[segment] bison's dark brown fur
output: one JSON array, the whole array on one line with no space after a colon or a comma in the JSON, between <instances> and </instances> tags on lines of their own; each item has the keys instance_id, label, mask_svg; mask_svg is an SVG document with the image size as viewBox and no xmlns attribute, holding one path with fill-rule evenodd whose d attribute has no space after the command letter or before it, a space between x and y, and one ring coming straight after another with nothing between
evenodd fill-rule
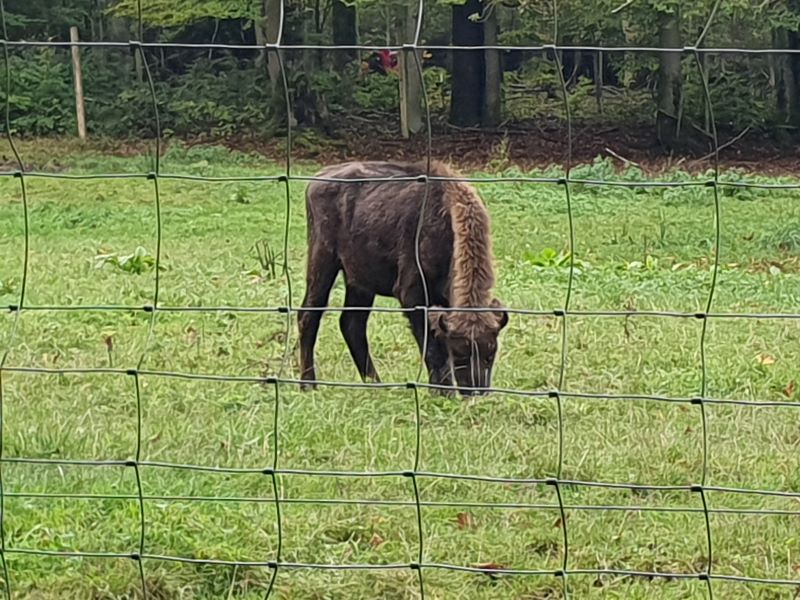
<instances>
[{"instance_id":1,"label":"bison's dark brown fur","mask_svg":"<svg viewBox=\"0 0 800 600\"><path fill-rule=\"evenodd\" d=\"M330 290L340 270L344 272L346 287L345 306L366 309L343 311L340 320L341 331L363 380L379 381L368 347L366 331L368 316L376 295L393 296L407 309L427 305L415 250L418 222L423 218L419 238L419 262L425 275L429 307L493 308L492 311L443 312L429 311L427 324L423 309L407 313L419 349L427 348L425 359L431 383L441 387L456 385L463 394L477 393L490 386L498 335L509 319L501 303L490 294L494 283L489 215L475 190L467 183L436 180L456 175L447 165L433 163L426 202L424 178L426 166L376 162L353 162L327 167L317 175L330 181L313 181L306 191L308 238L307 288L302 307L319 308L327 305ZM300 311L299 321L302 379L309 388L315 379L314 348L322 310ZM334 181L369 178L405 178L400 181L362 182Z\"/></svg>"}]
</instances>

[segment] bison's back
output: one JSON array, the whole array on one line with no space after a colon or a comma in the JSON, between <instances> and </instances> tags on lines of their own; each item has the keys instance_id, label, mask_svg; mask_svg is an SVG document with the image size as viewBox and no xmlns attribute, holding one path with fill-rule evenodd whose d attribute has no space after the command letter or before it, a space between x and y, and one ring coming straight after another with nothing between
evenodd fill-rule
<instances>
[{"instance_id":1,"label":"bison's back","mask_svg":"<svg viewBox=\"0 0 800 600\"><path fill-rule=\"evenodd\" d=\"M448 277L453 244L450 216L445 208L444 185L436 180L429 183L426 197L426 183L419 177L426 173L426 165L383 162L352 162L329 166L316 175L324 181L313 181L308 187L306 197L310 243L323 245L335 252L350 282L383 295L391 295L399 276L411 269L417 272L415 242L419 218L424 204L425 214L420 240L420 258L428 280L442 280L442 290ZM381 181L359 181L378 178Z\"/></svg>"}]
</instances>

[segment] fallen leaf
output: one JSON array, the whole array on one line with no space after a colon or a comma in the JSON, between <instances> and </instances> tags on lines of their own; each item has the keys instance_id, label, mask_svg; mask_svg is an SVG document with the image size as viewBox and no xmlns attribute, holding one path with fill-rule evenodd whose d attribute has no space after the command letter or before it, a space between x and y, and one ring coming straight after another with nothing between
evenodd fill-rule
<instances>
[{"instance_id":1,"label":"fallen leaf","mask_svg":"<svg viewBox=\"0 0 800 600\"><path fill-rule=\"evenodd\" d=\"M378 533L374 533L371 538L370 540L370 544L373 548L377 548L382 545L385 541Z\"/></svg>"},{"instance_id":2,"label":"fallen leaf","mask_svg":"<svg viewBox=\"0 0 800 600\"><path fill-rule=\"evenodd\" d=\"M113 337L110 335L103 335L102 338L107 348L108 352L114 351L113 350L114 345L113 341Z\"/></svg>"},{"instance_id":3,"label":"fallen leaf","mask_svg":"<svg viewBox=\"0 0 800 600\"><path fill-rule=\"evenodd\" d=\"M507 568L500 564L493 562L489 562L487 563L481 563L473 565L473 567L478 569L485 570L503 570Z\"/></svg>"},{"instance_id":4,"label":"fallen leaf","mask_svg":"<svg viewBox=\"0 0 800 600\"><path fill-rule=\"evenodd\" d=\"M562 520L560 516L555 522L554 525L555 528L561 528L562 526Z\"/></svg>"},{"instance_id":5,"label":"fallen leaf","mask_svg":"<svg viewBox=\"0 0 800 600\"><path fill-rule=\"evenodd\" d=\"M776 360L775 358L769 355L763 354L759 354L755 357L759 364L767 366L770 365L775 364Z\"/></svg>"},{"instance_id":6,"label":"fallen leaf","mask_svg":"<svg viewBox=\"0 0 800 600\"><path fill-rule=\"evenodd\" d=\"M195 328L190 326L186 331L186 339L188 344L192 345L196 344L199 338L199 333Z\"/></svg>"},{"instance_id":7,"label":"fallen leaf","mask_svg":"<svg viewBox=\"0 0 800 600\"><path fill-rule=\"evenodd\" d=\"M457 515L456 519L459 529L466 529L472 525L472 518L468 513L462 512Z\"/></svg>"},{"instance_id":8,"label":"fallen leaf","mask_svg":"<svg viewBox=\"0 0 800 600\"><path fill-rule=\"evenodd\" d=\"M795 380L793 380L788 383L786 387L784 388L783 393L786 397L791 397L794 395L796 388L796 384Z\"/></svg>"},{"instance_id":9,"label":"fallen leaf","mask_svg":"<svg viewBox=\"0 0 800 600\"><path fill-rule=\"evenodd\" d=\"M500 575L491 571L504 570L508 568L503 565L492 562L488 563L483 563L472 565L474 569L475 568L486 572L485 574L489 576L491 579L495 579Z\"/></svg>"},{"instance_id":10,"label":"fallen leaf","mask_svg":"<svg viewBox=\"0 0 800 600\"><path fill-rule=\"evenodd\" d=\"M687 426L684 432L686 434L688 434L693 433L693 429L691 426Z\"/></svg>"}]
</instances>

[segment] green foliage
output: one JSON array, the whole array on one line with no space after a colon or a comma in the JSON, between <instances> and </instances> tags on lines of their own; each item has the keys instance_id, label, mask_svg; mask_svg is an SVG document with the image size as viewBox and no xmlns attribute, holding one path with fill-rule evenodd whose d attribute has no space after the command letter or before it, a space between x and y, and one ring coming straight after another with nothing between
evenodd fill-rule
<instances>
[{"instance_id":1,"label":"green foliage","mask_svg":"<svg viewBox=\"0 0 800 600\"><path fill-rule=\"evenodd\" d=\"M579 274L586 270L591 269L592 265L588 262L577 258L571 259L571 254L567 251L557 251L551 247L547 247L537 252L526 249L522 255L523 261L532 266L536 271L540 271L550 269L557 269L567 272L571 269L574 269L575 274Z\"/></svg>"},{"instance_id":2,"label":"green foliage","mask_svg":"<svg viewBox=\"0 0 800 600\"><path fill-rule=\"evenodd\" d=\"M356 88L353 97L358 107L381 111L386 111L395 110L399 102L399 90L397 77L365 77Z\"/></svg>"},{"instance_id":3,"label":"green foliage","mask_svg":"<svg viewBox=\"0 0 800 600\"><path fill-rule=\"evenodd\" d=\"M57 53L51 48L37 48L11 54L9 64L11 72L10 116L13 132L23 135L33 135L62 134L74 129L74 98L71 85L70 70L63 53ZM0 76L0 102L6 103L6 79Z\"/></svg>"},{"instance_id":4,"label":"green foliage","mask_svg":"<svg viewBox=\"0 0 800 600\"><path fill-rule=\"evenodd\" d=\"M173 27L187 25L206 19L234 19L241 18L256 19L260 14L260 0L119 0L109 11L112 15L131 18L137 18L139 5L141 3L142 18L145 24L158 27Z\"/></svg>"},{"instance_id":5,"label":"green foliage","mask_svg":"<svg viewBox=\"0 0 800 600\"><path fill-rule=\"evenodd\" d=\"M17 279L13 278L0 279L0 296L9 295L9 296L16 293L18 285Z\"/></svg>"},{"instance_id":6,"label":"green foliage","mask_svg":"<svg viewBox=\"0 0 800 600\"><path fill-rule=\"evenodd\" d=\"M500 43L521 45L558 43L567 45L658 46L660 12L678 15L682 45L692 45L709 24L702 43L707 46L769 47L788 44L788 32L800 30L800 8L793 2L643 0L628 3L620 0L521 0L512 7L493 2L500 26ZM164 134L181 137L217 137L250 134L274 135L285 117L282 84L269 79L262 57L227 51L201 52L184 48L146 49L147 63L154 77ZM322 126L328 133L348 112L363 111L398 114L399 94L397 78L360 74L358 57L344 68L334 67L333 53L285 52L284 61L295 118L299 125ZM588 75L591 55L561 52L573 120L625 127L652 124L660 61L655 53L604 53L605 85L599 102L594 81ZM154 135L154 114L149 89L129 50L85 48L82 52L89 132L113 137ZM722 129L780 128L787 122L787 109L777 107L781 87L779 58L765 55L711 55L706 64L715 119ZM12 85L10 101L12 128L20 135L64 134L75 129L74 104L68 51L37 50L11 51ZM265 25L263 0L140 0L147 40L197 43L211 41L252 44L262 39L255 33ZM83 40L128 40L139 16L139 0L75 0L64 4L37 0L9 0L6 5L10 38L65 41L71 24L79 26ZM516 71L504 73L502 93L505 120L565 120L563 91L554 58L549 52L529 54ZM357 0L360 42L392 45L408 41L409 26L406 2ZM333 34L328 3L305 3L287 1L284 43L331 43ZM694 56L687 54L682 64L681 130L702 140L708 108ZM425 64L424 77L429 108L436 119L449 113L451 82L447 68ZM452 0L426 4L424 44L448 44L452 25ZM441 52L432 60L445 65Z\"/></svg>"},{"instance_id":7,"label":"green foliage","mask_svg":"<svg viewBox=\"0 0 800 600\"><path fill-rule=\"evenodd\" d=\"M95 264L95 268L101 269L109 264L120 271L128 274L139 275L151 271L155 267L156 261L155 257L148 252L145 248L139 246L130 254L108 253L101 253L94 257ZM165 267L161 266L162 271Z\"/></svg>"},{"instance_id":8,"label":"green foliage","mask_svg":"<svg viewBox=\"0 0 800 600\"><path fill-rule=\"evenodd\" d=\"M91 18L103 4L106 0L71 0L67 2L54 2L50 0L7 0L4 4L6 16L6 21L10 39L33 39L42 40L60 36L65 34L70 26L81 25Z\"/></svg>"},{"instance_id":9,"label":"green foliage","mask_svg":"<svg viewBox=\"0 0 800 600\"><path fill-rule=\"evenodd\" d=\"M192 64L184 76L172 79L159 87L159 98L163 103L165 123L172 133L181 134L203 132L213 137L229 135L241 130L254 128L261 131L269 124L269 104L265 90L269 90L269 84L263 69L240 69L233 59L227 57L209 61L198 61Z\"/></svg>"},{"instance_id":10,"label":"green foliage","mask_svg":"<svg viewBox=\"0 0 800 600\"><path fill-rule=\"evenodd\" d=\"M251 204L251 199L246 189L240 187L240 188L235 189L231 196L231 200L236 203L241 204Z\"/></svg>"},{"instance_id":11,"label":"green foliage","mask_svg":"<svg viewBox=\"0 0 800 600\"><path fill-rule=\"evenodd\" d=\"M570 263L570 253L562 251L559 252L552 248L548 247L536 252L530 250L526 250L523 254L523 259L527 262L535 267L543 268L568 267Z\"/></svg>"},{"instance_id":12,"label":"green foliage","mask_svg":"<svg viewBox=\"0 0 800 600\"><path fill-rule=\"evenodd\" d=\"M446 69L439 67L430 67L423 70L423 76L428 105L432 112L444 113L449 108L451 89L451 78L450 74Z\"/></svg>"},{"instance_id":13,"label":"green foliage","mask_svg":"<svg viewBox=\"0 0 800 600\"><path fill-rule=\"evenodd\" d=\"M165 74L165 79L156 78L155 85L163 134L168 135L219 137L243 131L266 132L271 127L268 79L264 70L255 68L243 69L231 56L212 60L204 60L191 63L184 75ZM47 135L71 133L75 128L75 109L70 67L65 52L57 53L49 48L39 48L11 55L12 83L10 101L10 118L13 131L20 135ZM88 126L91 133L117 137L155 135L155 124L152 95L147 85L134 79L131 62L117 53L86 52L86 105ZM0 76L0 102L5 102L5 79Z\"/></svg>"},{"instance_id":14,"label":"green foliage","mask_svg":"<svg viewBox=\"0 0 800 600\"><path fill-rule=\"evenodd\" d=\"M652 274L659 269L659 262L657 258L647 253L643 261L637 260L625 263L621 266L621 270L646 274Z\"/></svg>"}]
</instances>

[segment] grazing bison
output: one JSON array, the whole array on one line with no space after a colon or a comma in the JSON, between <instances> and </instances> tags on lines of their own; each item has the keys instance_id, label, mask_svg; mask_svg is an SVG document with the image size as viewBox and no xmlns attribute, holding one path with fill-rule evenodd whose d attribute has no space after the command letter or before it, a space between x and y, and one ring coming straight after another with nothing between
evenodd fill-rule
<instances>
[{"instance_id":1,"label":"grazing bison","mask_svg":"<svg viewBox=\"0 0 800 600\"><path fill-rule=\"evenodd\" d=\"M473 187L463 182L443 181L435 178L456 176L446 164L432 163L427 202L424 183L425 166L378 162L352 162L327 167L316 175L328 181L313 181L306 190L308 241L307 287L302 307L319 310L300 311L298 322L300 335L301 375L305 390L315 381L314 348L322 313L339 270L344 272L346 287L345 306L365 309L343 311L340 318L341 331L363 381L379 381L368 347L366 331L368 317L376 295L395 297L406 308L426 306L426 292L420 274L420 265L425 275L428 306L493 309L488 311L429 311L427 324L424 309L406 312L420 352L426 349L425 361L431 383L437 386L456 386L463 395L479 394L491 385L492 369L498 345L498 334L508 323L508 313L491 292L494 282L489 214ZM419 232L419 265L415 251L418 223L421 216L423 224ZM383 181L330 181L384 177Z\"/></svg>"}]
</instances>

